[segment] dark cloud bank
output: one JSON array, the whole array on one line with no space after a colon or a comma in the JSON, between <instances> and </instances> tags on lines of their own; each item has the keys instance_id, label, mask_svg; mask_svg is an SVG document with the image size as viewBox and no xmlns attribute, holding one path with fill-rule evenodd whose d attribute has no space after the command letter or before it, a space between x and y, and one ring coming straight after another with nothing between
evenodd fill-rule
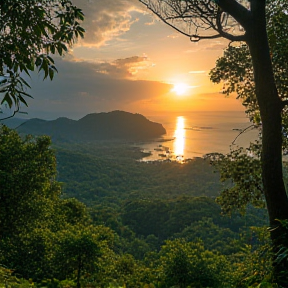
<instances>
[{"instance_id":1,"label":"dark cloud bank","mask_svg":"<svg viewBox=\"0 0 288 288\"><path fill-rule=\"evenodd\" d=\"M159 82L127 79L130 74L131 65L143 61L143 57L134 57L117 60L111 63L94 63L67 61L61 59L57 59L57 67L59 72L52 81L48 80L42 81L41 75L33 75L30 81L33 89L29 92L33 95L34 99L30 100L28 111L31 117L41 117L47 119L55 118L61 116L66 116L76 119L89 113L114 110L118 109L125 110L129 110L129 105L141 100L148 100L158 97L162 94L166 93L171 89L171 85Z\"/></svg>"}]
</instances>

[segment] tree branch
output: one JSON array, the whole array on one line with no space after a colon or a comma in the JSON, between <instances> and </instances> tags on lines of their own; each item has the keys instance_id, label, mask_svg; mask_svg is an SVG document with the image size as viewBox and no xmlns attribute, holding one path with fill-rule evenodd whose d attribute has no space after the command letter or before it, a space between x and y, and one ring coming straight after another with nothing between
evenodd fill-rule
<instances>
[{"instance_id":1,"label":"tree branch","mask_svg":"<svg viewBox=\"0 0 288 288\"><path fill-rule=\"evenodd\" d=\"M208 39L212 39L221 38L222 36L223 35L219 34L208 36L202 36L195 34L190 36L188 37L190 37L190 41L193 42L199 42L201 40Z\"/></svg>"},{"instance_id":2,"label":"tree branch","mask_svg":"<svg viewBox=\"0 0 288 288\"><path fill-rule=\"evenodd\" d=\"M219 33L221 36L222 37L227 39L233 42L237 41L241 41L239 42L244 41L244 43L247 39L246 34L242 35L233 35L228 33L224 31L219 31Z\"/></svg>"},{"instance_id":3,"label":"tree branch","mask_svg":"<svg viewBox=\"0 0 288 288\"><path fill-rule=\"evenodd\" d=\"M232 41L246 41L247 37L246 34L238 35L234 35L227 32L229 31L224 29L221 17L225 13L235 19L239 26L244 28L249 26L251 15L250 11L235 0L218 0L216 5L212 0L207 1L199 0L195 1L189 0L184 1L184 0L175 1L169 0L138 0L143 4L166 24L181 34L189 37L192 42L197 42L203 39L213 39L222 37ZM211 29L215 31L215 35L198 35L198 29L206 30ZM178 20L180 23L181 19L187 25L188 31L177 26ZM195 31L191 32L189 28L193 26L195 27Z\"/></svg>"},{"instance_id":4,"label":"tree branch","mask_svg":"<svg viewBox=\"0 0 288 288\"><path fill-rule=\"evenodd\" d=\"M240 132L233 141L232 144L233 145L235 145L236 140L240 137L239 136L246 132L248 129L252 128L256 128L260 125L251 124L253 125L251 125L240 131ZM239 131L238 128L237 130Z\"/></svg>"},{"instance_id":5,"label":"tree branch","mask_svg":"<svg viewBox=\"0 0 288 288\"><path fill-rule=\"evenodd\" d=\"M0 118L0 121L6 120L11 118L15 116L15 114L19 112L20 107L18 105L17 109L14 110L12 115L8 116L4 118Z\"/></svg>"},{"instance_id":6,"label":"tree branch","mask_svg":"<svg viewBox=\"0 0 288 288\"><path fill-rule=\"evenodd\" d=\"M221 18L224 11L219 7L217 12L216 21L216 26L218 26L214 29L217 30L222 37L227 39L233 42L236 41L243 41L247 40L246 34L242 35L233 35L224 31L223 28Z\"/></svg>"},{"instance_id":7,"label":"tree branch","mask_svg":"<svg viewBox=\"0 0 288 288\"><path fill-rule=\"evenodd\" d=\"M186 32L182 31L170 23L158 12L152 8L147 4L143 1L145 0L139 0L140 2L146 6L148 10L150 10L154 14L160 18L161 20L162 21L169 26L174 29L178 32L185 36L190 37L194 36L189 34L190 33L184 33Z\"/></svg>"},{"instance_id":8,"label":"tree branch","mask_svg":"<svg viewBox=\"0 0 288 288\"><path fill-rule=\"evenodd\" d=\"M251 17L251 13L250 11L235 0L219 0L217 4L220 6L223 11L228 13L229 14L247 31L247 29L249 29Z\"/></svg>"}]
</instances>

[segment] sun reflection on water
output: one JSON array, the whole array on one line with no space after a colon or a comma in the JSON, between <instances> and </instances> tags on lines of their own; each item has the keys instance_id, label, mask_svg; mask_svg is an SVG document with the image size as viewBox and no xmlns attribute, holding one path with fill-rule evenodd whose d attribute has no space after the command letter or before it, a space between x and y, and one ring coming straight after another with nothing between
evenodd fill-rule
<instances>
[{"instance_id":1,"label":"sun reflection on water","mask_svg":"<svg viewBox=\"0 0 288 288\"><path fill-rule=\"evenodd\" d=\"M175 139L174 144L174 153L177 159L178 157L179 161L182 157L182 160L184 156L185 142L185 118L182 116L178 116L177 119L176 128L174 134Z\"/></svg>"}]
</instances>

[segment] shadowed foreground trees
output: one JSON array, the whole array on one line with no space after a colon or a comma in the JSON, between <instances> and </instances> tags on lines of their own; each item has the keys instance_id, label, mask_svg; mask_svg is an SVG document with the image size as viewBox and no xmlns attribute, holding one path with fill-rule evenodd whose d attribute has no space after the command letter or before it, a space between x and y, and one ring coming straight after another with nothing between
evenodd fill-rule
<instances>
[{"instance_id":1,"label":"shadowed foreground trees","mask_svg":"<svg viewBox=\"0 0 288 288\"><path fill-rule=\"evenodd\" d=\"M184 287L213 287L217 288L248 287L257 283L270 276L271 267L268 254L262 249L255 254L258 242L255 235L246 230L248 226L264 221L263 213L252 212L252 218L241 219L240 215L236 215L229 219L220 216L220 209L214 201L206 197L185 197L174 199L150 199L140 201L141 194L136 199L117 204L113 203L98 205L92 199L89 204L95 206L90 208L75 199L61 199L59 185L55 180L55 168L56 160L47 137L30 138L21 138L15 131L2 127L0 131L0 174L0 196L1 228L5 227L0 233L0 286L57 288L70 287L123 287L132 288L159 287L166 288L177 285ZM240 237L239 233L241 229L249 236ZM242 249L246 242L250 245L243 253ZM28 283L15 277L31 279ZM121 193L116 193L114 197L122 198ZM159 225L164 233L158 234ZM117 171L119 166L113 167L109 169ZM163 217L159 219L159 207ZM212 219L205 219L209 214ZM86 175L86 169L81 172ZM98 165L103 168L99 160ZM35 181L33 186L30 181ZM166 177L170 177L171 171Z\"/></svg>"},{"instance_id":2,"label":"shadowed foreground trees","mask_svg":"<svg viewBox=\"0 0 288 288\"><path fill-rule=\"evenodd\" d=\"M199 242L197 243L187 242L183 239L177 239L172 241L168 240L162 247L160 253L160 257L162 273L162 280L164 284L164 287L177 287L181 288L192 287L230 287L226 272L228 271L228 263L224 257L213 253L210 251L204 249L203 243Z\"/></svg>"},{"instance_id":3,"label":"shadowed foreground trees","mask_svg":"<svg viewBox=\"0 0 288 288\"><path fill-rule=\"evenodd\" d=\"M54 153L50 148L51 143L50 138L46 136L35 139L28 136L23 140L15 131L11 130L4 126L0 126L0 199L0 239L27 232L35 227L43 227L49 225L49 218L52 220L56 202L60 194L60 184L55 180L56 176L56 159Z\"/></svg>"},{"instance_id":4,"label":"shadowed foreground trees","mask_svg":"<svg viewBox=\"0 0 288 288\"><path fill-rule=\"evenodd\" d=\"M288 219L288 201L283 180L282 161L282 112L286 105L287 93L280 97L275 81L271 60L271 52L269 47L267 33L266 10L276 7L283 16L287 13L287 1L243 0L239 1L231 0L139 0L167 24L186 36L190 37L191 41L198 41L204 39L213 39L223 37L231 41L241 41L247 44L251 56L253 71L253 78L255 85L255 92L257 104L259 108L262 128L261 175L262 173L263 190L269 215L274 251L275 255L281 246L287 246L286 239L282 234L286 232L276 219ZM288 269L288 262L280 264L275 261L275 281L286 288L287 282L287 274L282 272Z\"/></svg>"}]
</instances>

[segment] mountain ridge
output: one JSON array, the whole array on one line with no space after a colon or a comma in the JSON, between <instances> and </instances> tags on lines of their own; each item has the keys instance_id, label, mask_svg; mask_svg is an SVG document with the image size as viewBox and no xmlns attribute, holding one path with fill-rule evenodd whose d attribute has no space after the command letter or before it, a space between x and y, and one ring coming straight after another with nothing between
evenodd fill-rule
<instances>
[{"instance_id":1,"label":"mountain ridge","mask_svg":"<svg viewBox=\"0 0 288 288\"><path fill-rule=\"evenodd\" d=\"M67 140L82 141L105 140L146 140L160 137L166 133L165 128L160 124L149 120L141 114L116 110L114 111L88 114L78 120L74 120L64 117L60 117L55 120L46 120L35 118L29 120L17 127L17 131L24 134L41 135L49 135L54 140Z\"/></svg>"}]
</instances>

